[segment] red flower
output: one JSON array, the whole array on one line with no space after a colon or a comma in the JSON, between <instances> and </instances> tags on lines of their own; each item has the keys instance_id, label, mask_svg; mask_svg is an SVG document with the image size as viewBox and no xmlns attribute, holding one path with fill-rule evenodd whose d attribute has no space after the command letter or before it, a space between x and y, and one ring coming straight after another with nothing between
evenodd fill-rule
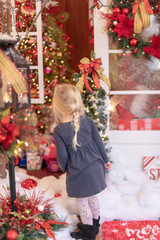
<instances>
[{"instance_id":1,"label":"red flower","mask_svg":"<svg viewBox=\"0 0 160 240\"><path fill-rule=\"evenodd\" d=\"M153 34L151 46L145 47L144 46L143 51L152 55L153 56L158 57L156 58L160 59L160 35L157 37L154 35Z\"/></svg>"},{"instance_id":2,"label":"red flower","mask_svg":"<svg viewBox=\"0 0 160 240\"><path fill-rule=\"evenodd\" d=\"M15 137L19 135L19 130L16 126L15 128L15 124L10 123L10 119L11 117L12 116L8 115L2 119L0 123L0 143L4 143L3 144L4 147L7 151L11 142L12 144L12 140L13 141Z\"/></svg>"},{"instance_id":3,"label":"red flower","mask_svg":"<svg viewBox=\"0 0 160 240\"><path fill-rule=\"evenodd\" d=\"M123 36L127 38L128 39L131 35L132 37L132 31L134 22L133 19L127 19L127 16L124 14L118 14L117 17L119 24L118 22L113 30L113 32L117 32L118 36L118 37Z\"/></svg>"}]
</instances>

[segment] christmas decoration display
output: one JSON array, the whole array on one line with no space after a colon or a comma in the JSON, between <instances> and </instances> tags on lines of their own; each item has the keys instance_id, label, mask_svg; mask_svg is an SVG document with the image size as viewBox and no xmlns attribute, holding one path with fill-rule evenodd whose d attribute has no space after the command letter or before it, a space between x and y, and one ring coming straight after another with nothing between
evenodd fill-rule
<instances>
[{"instance_id":1,"label":"christmas decoration display","mask_svg":"<svg viewBox=\"0 0 160 240\"><path fill-rule=\"evenodd\" d=\"M157 240L159 239L160 223L159 221L112 221L110 222L104 222L102 226L102 240L110 240L117 239L122 240L137 239L135 240L142 239L152 239Z\"/></svg>"},{"instance_id":2,"label":"christmas decoration display","mask_svg":"<svg viewBox=\"0 0 160 240\"><path fill-rule=\"evenodd\" d=\"M137 124L147 130L147 126L148 124L146 119L151 122L150 126L150 130L158 126L158 122L160 117L159 112L160 99L158 94L151 95L145 94L139 94L138 91L143 91L156 90L160 88L159 76L160 72L159 65L159 61L157 58L153 58L150 60L146 59L144 56L140 58L134 58L129 52L125 55L117 53L118 54L110 54L110 72L109 74L112 85L112 91L124 91L133 90L138 92L136 94L112 95L110 97L109 110L110 108L110 129L117 130L117 120L123 129L131 129L129 117L130 114L135 115L130 118L138 119ZM121 129L118 127L119 131ZM153 121L151 120L153 117Z\"/></svg>"},{"instance_id":3,"label":"christmas decoration display","mask_svg":"<svg viewBox=\"0 0 160 240\"><path fill-rule=\"evenodd\" d=\"M160 176L160 156L144 156L143 159L144 172L148 175L149 178L153 180L157 180Z\"/></svg>"},{"instance_id":4,"label":"christmas decoration display","mask_svg":"<svg viewBox=\"0 0 160 240\"><path fill-rule=\"evenodd\" d=\"M85 57L79 61L82 63L78 66L80 70L81 76L79 80L76 85L77 88L82 92L84 84L85 84L86 87L92 94L93 92L89 85L87 77L93 79L95 86L98 90L100 88L100 84L99 79L103 80L108 86L110 90L110 86L111 87L109 79L103 74L103 70L105 70L101 67L102 63L100 58L98 59L93 58L91 61L87 58Z\"/></svg>"},{"instance_id":5,"label":"christmas decoration display","mask_svg":"<svg viewBox=\"0 0 160 240\"><path fill-rule=\"evenodd\" d=\"M105 28L108 32L109 36L111 36L113 42L118 42L117 47L123 50L123 53L129 51L137 58L143 55L149 58L153 56L160 59L159 52L159 30L155 37L155 35L153 31L155 29L149 30L154 34L152 36L146 39L144 38L143 34L150 25L151 21L151 16L154 16L158 22L158 17L160 13L160 5L158 2L149 0L131 0L133 1L124 0L120 1L116 0L112 0L108 7L109 7L109 13L105 14L106 13L101 12L102 17L106 19L107 23Z\"/></svg>"},{"instance_id":6,"label":"christmas decoration display","mask_svg":"<svg viewBox=\"0 0 160 240\"><path fill-rule=\"evenodd\" d=\"M43 133L47 131L48 132L50 131L48 127L52 121L51 108L52 96L54 87L57 83L68 82L70 81L72 73L69 63L70 56L72 51L72 47L69 43L70 36L66 32L66 35L63 31L63 26L64 22L68 19L68 14L65 12L61 12L56 1L52 0L45 4L45 6L42 11L42 17L43 31L42 35L43 41L43 50L44 82L44 104L39 104L33 106L38 118L38 122L37 122L39 131ZM19 1L16 1L16 24L18 32L27 32L33 21L35 9L35 0L27 0L29 1L22 0L20 4ZM20 51L28 61L30 65L37 65L37 42L36 37L32 36L28 36L21 41L18 47ZM39 96L38 71L36 69L31 71L30 75L31 81L31 97L34 98L40 97ZM36 28L35 23L30 31L35 31ZM22 10L22 5L25 6L25 13L23 8ZM26 15L26 10L29 12Z\"/></svg>"},{"instance_id":7,"label":"christmas decoration display","mask_svg":"<svg viewBox=\"0 0 160 240\"><path fill-rule=\"evenodd\" d=\"M22 195L18 192L16 197L15 204L17 208L17 212L11 210L10 196L8 190L4 189L5 191L5 196L0 194L1 210L0 223L1 221L0 230L0 239L8 239L6 240L15 239L19 240L22 239L30 239L34 240L39 239L45 240L49 237L54 240L56 239L53 231L65 226L67 223L59 220L57 216L53 210L53 199L46 199L44 196L47 191L39 191L37 195L34 191L27 195Z\"/></svg>"}]
</instances>

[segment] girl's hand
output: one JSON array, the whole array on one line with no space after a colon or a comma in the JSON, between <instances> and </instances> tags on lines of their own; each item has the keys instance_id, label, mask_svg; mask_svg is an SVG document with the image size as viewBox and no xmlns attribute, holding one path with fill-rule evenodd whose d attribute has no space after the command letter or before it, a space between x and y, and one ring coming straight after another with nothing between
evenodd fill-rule
<instances>
[{"instance_id":1,"label":"girl's hand","mask_svg":"<svg viewBox=\"0 0 160 240\"><path fill-rule=\"evenodd\" d=\"M111 167L111 162L107 162L106 164L105 162L105 168L108 169Z\"/></svg>"}]
</instances>

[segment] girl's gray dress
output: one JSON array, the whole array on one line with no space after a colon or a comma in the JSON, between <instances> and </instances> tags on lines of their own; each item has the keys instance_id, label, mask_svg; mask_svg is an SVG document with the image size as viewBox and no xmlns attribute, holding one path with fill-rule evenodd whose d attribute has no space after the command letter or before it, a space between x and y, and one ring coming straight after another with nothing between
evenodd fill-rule
<instances>
[{"instance_id":1,"label":"girl's gray dress","mask_svg":"<svg viewBox=\"0 0 160 240\"><path fill-rule=\"evenodd\" d=\"M77 140L79 145L76 151L72 148L72 142L74 135L74 127L72 122L60 123L54 130L54 137L56 146L57 154L57 159L62 171L66 172L66 185L68 196L76 198L82 198L92 196L100 192L106 188L105 173L105 167L104 163L108 163L108 160L105 149L103 143L96 126L91 118L86 116L80 118L80 128L78 132Z\"/></svg>"}]
</instances>

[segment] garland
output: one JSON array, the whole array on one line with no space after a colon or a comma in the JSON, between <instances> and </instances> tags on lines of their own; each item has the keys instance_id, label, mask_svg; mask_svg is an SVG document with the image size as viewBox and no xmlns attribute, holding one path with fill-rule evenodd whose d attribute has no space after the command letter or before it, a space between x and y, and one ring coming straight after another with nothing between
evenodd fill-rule
<instances>
[{"instance_id":1,"label":"garland","mask_svg":"<svg viewBox=\"0 0 160 240\"><path fill-rule=\"evenodd\" d=\"M122 1L116 0L112 0L109 6L109 13L107 14L101 12L101 15L107 20L107 24L104 29L107 30L112 39L112 42L118 42L117 48L122 49L124 53L130 51L134 56L138 58L142 55L144 55L149 58L153 56L160 59L160 35L157 36L153 34L152 38L145 40L142 34L145 28L149 27L150 23L150 16L153 15L155 16L157 21L160 14L160 2L157 0L120 0ZM96 2L101 2L97 0ZM93 5L96 6L96 4Z\"/></svg>"}]
</instances>

